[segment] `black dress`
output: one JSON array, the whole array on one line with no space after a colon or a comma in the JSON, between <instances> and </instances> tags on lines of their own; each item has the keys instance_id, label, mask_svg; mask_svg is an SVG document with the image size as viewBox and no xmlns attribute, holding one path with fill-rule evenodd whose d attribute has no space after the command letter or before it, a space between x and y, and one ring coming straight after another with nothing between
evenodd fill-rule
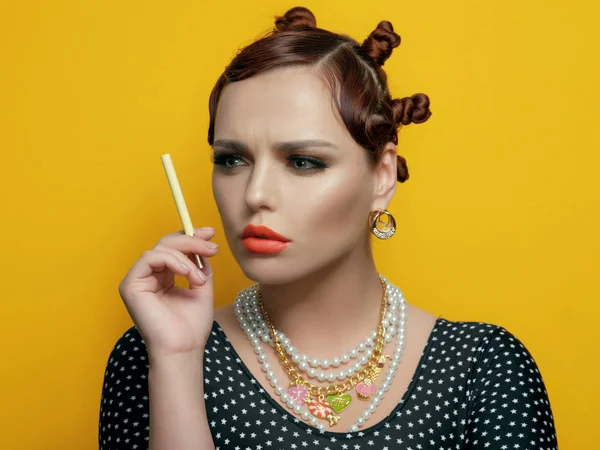
<instances>
[{"instance_id":1,"label":"black dress","mask_svg":"<svg viewBox=\"0 0 600 450\"><path fill-rule=\"evenodd\" d=\"M294 449L349 450L413 450L488 449L549 450L558 448L553 415L543 379L531 354L517 338L501 326L486 323L453 321L439 317L425 347L417 369L400 402L386 418L376 423L369 421L357 432L319 430L305 423L270 397L240 359L216 321L206 346L204 362L204 390L208 420L216 449L249 450L285 450ZM108 360L102 392L99 426L99 445L101 450L122 449L147 449L149 442L148 358L145 345L137 329L133 326L118 340Z\"/></svg>"}]
</instances>

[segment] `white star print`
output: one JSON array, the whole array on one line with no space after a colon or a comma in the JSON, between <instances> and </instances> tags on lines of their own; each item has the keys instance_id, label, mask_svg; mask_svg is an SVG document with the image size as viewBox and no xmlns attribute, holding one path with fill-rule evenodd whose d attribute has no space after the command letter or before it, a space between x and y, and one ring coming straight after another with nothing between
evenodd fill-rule
<instances>
[{"instance_id":1,"label":"white star print","mask_svg":"<svg viewBox=\"0 0 600 450\"><path fill-rule=\"evenodd\" d=\"M436 448L440 450L460 449L464 444L492 450L509 449L524 450L532 448L548 450L557 450L556 435L552 413L545 386L534 360L522 343L503 327L479 322L456 322L439 319L428 341L417 370L405 394L390 415L379 423L368 422L359 432L351 433L326 425L325 430L319 432L273 400L272 392L264 390L237 355L220 327L215 323L206 346L204 360L205 374L214 374L204 380L206 410L216 449L259 450L287 448L297 449L352 450L378 449L391 450L390 442L409 450ZM134 326L126 332L116 344L107 363L102 390L99 430L100 450L121 450L147 447L149 438L148 360L145 344Z\"/></svg>"}]
</instances>

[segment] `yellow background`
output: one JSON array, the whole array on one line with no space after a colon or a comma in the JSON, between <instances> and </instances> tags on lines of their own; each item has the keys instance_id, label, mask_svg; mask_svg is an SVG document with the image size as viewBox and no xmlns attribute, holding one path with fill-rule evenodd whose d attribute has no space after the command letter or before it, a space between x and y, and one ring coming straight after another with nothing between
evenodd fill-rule
<instances>
[{"instance_id":1,"label":"yellow background","mask_svg":"<svg viewBox=\"0 0 600 450\"><path fill-rule=\"evenodd\" d=\"M207 98L216 79L237 49L270 28L273 16L296 4L274 0L253 2L40 0L2 2L0 9L1 232L0 237L2 288L1 332L0 443L1 449L94 449L97 445L97 420L104 368L113 343L131 324L116 287L132 263L163 235L182 229L159 157L171 152L195 227L215 225L221 250L214 260L217 304L227 303L248 283L229 253L211 191L207 131ZM561 449L587 449L597 446L598 390L598 276L600 248L598 105L600 101L598 7L592 1L485 1L375 2L322 0L303 3L315 12L320 26L363 40L381 19L391 20L404 41L385 65L395 98L423 91L431 97L433 115L428 123L402 129L399 151L407 158L412 179L399 187L390 209L398 221L398 232L390 241L374 243L379 269L403 290L408 301L448 319L484 321L502 325L523 341L538 363L551 398Z\"/></svg>"}]
</instances>

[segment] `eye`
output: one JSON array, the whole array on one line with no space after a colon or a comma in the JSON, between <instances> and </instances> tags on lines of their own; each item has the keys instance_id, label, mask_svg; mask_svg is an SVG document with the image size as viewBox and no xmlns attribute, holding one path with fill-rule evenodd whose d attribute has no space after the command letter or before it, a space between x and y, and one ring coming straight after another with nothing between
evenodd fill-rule
<instances>
[{"instance_id":1,"label":"eye","mask_svg":"<svg viewBox=\"0 0 600 450\"><path fill-rule=\"evenodd\" d=\"M325 163L317 158L304 156L293 156L293 155L286 158L291 161L294 168L299 171L309 171L322 169L328 167Z\"/></svg>"},{"instance_id":2,"label":"eye","mask_svg":"<svg viewBox=\"0 0 600 450\"><path fill-rule=\"evenodd\" d=\"M242 155L232 154L213 154L213 163L216 165L223 166L223 168L228 169L236 167L241 164L236 164L236 161L243 161Z\"/></svg>"},{"instance_id":3,"label":"eye","mask_svg":"<svg viewBox=\"0 0 600 450\"><path fill-rule=\"evenodd\" d=\"M291 162L294 170L300 172L318 170L328 167L324 162L316 158L308 156L292 155L285 158ZM220 166L224 169L233 169L233 168L245 165L243 156L238 154L222 153L215 153L212 160L214 164Z\"/></svg>"}]
</instances>

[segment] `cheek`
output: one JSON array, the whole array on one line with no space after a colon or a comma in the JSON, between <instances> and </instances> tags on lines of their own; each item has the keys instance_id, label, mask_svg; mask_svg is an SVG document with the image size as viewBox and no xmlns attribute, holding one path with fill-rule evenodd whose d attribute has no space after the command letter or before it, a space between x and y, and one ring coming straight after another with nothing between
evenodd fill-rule
<instances>
[{"instance_id":1,"label":"cheek","mask_svg":"<svg viewBox=\"0 0 600 450\"><path fill-rule=\"evenodd\" d=\"M299 209L305 213L301 215L309 219L308 229L314 230L314 237L319 236L319 241L330 241L347 240L351 236L357 237L363 232L367 222L368 214L368 200L366 194L366 190L357 188L357 182L345 180L321 188L318 193L303 196L303 208Z\"/></svg>"},{"instance_id":2,"label":"cheek","mask_svg":"<svg viewBox=\"0 0 600 450\"><path fill-rule=\"evenodd\" d=\"M233 180L218 176L213 176L212 187L214 199L218 210L226 233L231 229L231 225L235 223L235 213L236 209L235 204L238 200L236 193L236 189Z\"/></svg>"},{"instance_id":3,"label":"cheek","mask_svg":"<svg viewBox=\"0 0 600 450\"><path fill-rule=\"evenodd\" d=\"M223 214L223 197L224 199L222 185L219 181L218 178L213 175L212 180L212 190L214 199L218 210L221 215Z\"/></svg>"}]
</instances>

